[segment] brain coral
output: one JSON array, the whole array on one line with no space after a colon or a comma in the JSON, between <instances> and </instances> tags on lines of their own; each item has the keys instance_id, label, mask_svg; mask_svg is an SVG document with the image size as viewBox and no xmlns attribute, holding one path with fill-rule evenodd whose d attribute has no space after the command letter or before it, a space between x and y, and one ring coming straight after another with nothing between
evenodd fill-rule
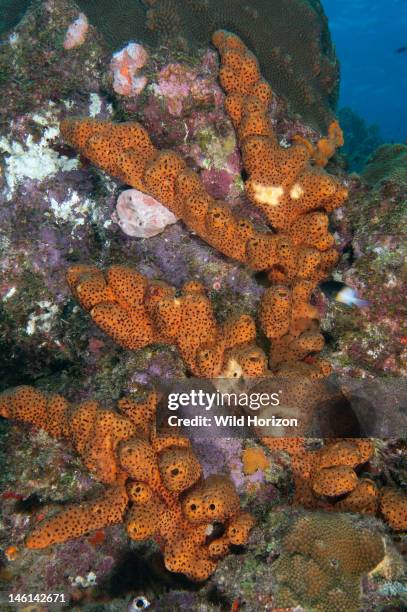
<instances>
[{"instance_id":1,"label":"brain coral","mask_svg":"<svg viewBox=\"0 0 407 612\"><path fill-rule=\"evenodd\" d=\"M272 570L278 582L274 604L278 607L293 607L300 605L307 609L322 612L358 612L361 590L361 578L380 564L386 554L382 535L345 515L314 513L298 518L283 542L283 551Z\"/></svg>"},{"instance_id":2,"label":"brain coral","mask_svg":"<svg viewBox=\"0 0 407 612\"><path fill-rule=\"evenodd\" d=\"M181 0L174 2L167 0L149 0L145 2L124 0L105 1L95 0L79 0L80 7L101 31L114 49L129 39L138 38L150 44L181 37L193 44L207 44L213 31L222 28L227 28L237 33L242 39L258 56L263 73L277 92L286 98L293 110L301 114L304 120L322 129L326 128L332 118L337 99L339 69L329 32L326 18L319 0L253 0L249 3L241 0Z\"/></svg>"}]
</instances>

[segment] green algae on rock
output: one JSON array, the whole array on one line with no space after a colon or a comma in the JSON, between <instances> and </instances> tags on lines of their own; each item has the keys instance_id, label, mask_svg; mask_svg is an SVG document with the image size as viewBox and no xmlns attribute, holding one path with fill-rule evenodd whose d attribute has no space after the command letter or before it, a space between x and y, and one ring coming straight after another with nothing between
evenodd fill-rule
<instances>
[{"instance_id":1,"label":"green algae on rock","mask_svg":"<svg viewBox=\"0 0 407 612\"><path fill-rule=\"evenodd\" d=\"M362 174L362 178L371 186L376 185L381 182L386 181L402 184L407 186L407 145L403 144L384 144L376 149L368 161L368 163Z\"/></svg>"},{"instance_id":2,"label":"green algae on rock","mask_svg":"<svg viewBox=\"0 0 407 612\"><path fill-rule=\"evenodd\" d=\"M322 321L323 331L331 335L332 360L343 373L374 376L405 377L407 370L407 327L406 323L407 311L405 300L407 284L407 246L406 172L407 146L402 144L380 146L372 156L361 178L366 182L356 180L350 189L346 215L347 228L344 233L339 230L345 238L344 256L340 265L341 280L358 291L359 295L370 303L366 309L351 308L331 302Z\"/></svg>"}]
</instances>

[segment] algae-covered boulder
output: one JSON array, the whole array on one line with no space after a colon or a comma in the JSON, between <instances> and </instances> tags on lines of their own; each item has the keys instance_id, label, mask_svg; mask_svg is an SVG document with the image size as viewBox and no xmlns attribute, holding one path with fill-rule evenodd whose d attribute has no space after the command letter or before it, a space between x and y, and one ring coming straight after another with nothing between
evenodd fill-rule
<instances>
[{"instance_id":1,"label":"algae-covered boulder","mask_svg":"<svg viewBox=\"0 0 407 612\"><path fill-rule=\"evenodd\" d=\"M368 161L368 163L362 174L362 178L372 187L384 181L387 181L401 184L407 187L407 145L403 144L384 144L376 149Z\"/></svg>"}]
</instances>

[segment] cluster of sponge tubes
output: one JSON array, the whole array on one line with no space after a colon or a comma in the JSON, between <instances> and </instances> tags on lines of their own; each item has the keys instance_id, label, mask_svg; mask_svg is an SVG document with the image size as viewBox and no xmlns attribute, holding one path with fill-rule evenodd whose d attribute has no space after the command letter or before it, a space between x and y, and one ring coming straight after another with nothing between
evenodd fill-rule
<instances>
[{"instance_id":1,"label":"cluster of sponge tubes","mask_svg":"<svg viewBox=\"0 0 407 612\"><path fill-rule=\"evenodd\" d=\"M114 124L110 122L86 119L62 121L61 131L65 139L85 156L107 172L158 199L204 240L229 257L245 263L252 269L266 271L273 286L265 292L260 311L260 322L266 336L271 340L271 368L298 369L300 377L313 369L299 364L308 354L320 351L324 341L318 329L318 314L310 303L311 293L320 280L330 272L338 257L333 237L328 230L328 212L342 205L347 196L347 191L340 182L320 168L342 140L337 124L331 126L329 137L320 141L315 147L303 140L287 148L279 145L267 113L272 94L269 85L262 79L256 59L237 36L219 30L212 38L221 55L220 81L227 94L225 106L235 126L246 172L248 176L245 186L248 197L262 211L271 227L269 231L256 229L247 219L236 218L225 202L214 200L206 191L198 175L187 167L183 159L174 151L156 150L144 128L137 123ZM313 373L320 369L318 362Z\"/></svg>"},{"instance_id":2,"label":"cluster of sponge tubes","mask_svg":"<svg viewBox=\"0 0 407 612\"><path fill-rule=\"evenodd\" d=\"M262 211L269 225L269 231L256 229L247 219L236 218L226 203L210 198L197 174L188 168L180 156L170 151L157 151L144 128L137 123L117 124L87 120L66 120L60 128L67 141L95 163L118 178L159 199L191 229L222 253L244 263L254 270L265 270L271 285L265 292L260 304L258 321L263 333L270 341L270 360L256 344L255 322L248 315L230 319L221 326L217 324L201 285L188 282L177 299L173 289L163 284L149 282L138 275L140 301L136 310L128 301L129 292L115 282L115 274L126 278L137 273L118 267L111 268L105 276L95 268L77 267L68 274L68 281L82 305L89 310L95 322L125 347L136 348L156 339L177 345L190 372L197 376L276 376L288 380L284 409L290 411L294 405L305 429L310 422L314 408L327 394L323 381L330 373L329 363L314 356L325 346L319 328L319 315L310 301L313 290L335 265L338 254L328 227L328 213L341 206L347 198L347 188L322 168L344 140L338 124L333 121L326 137L313 144L299 136L290 147L280 146L268 115L272 93L268 84L261 76L257 60L238 37L225 31L217 31L212 39L221 56L220 82L226 93L225 107L235 128L247 177L245 188L249 200ZM354 468L371 458L374 449L369 442L362 453L355 440L329 441L322 452L306 452L301 438L276 438L260 427L257 432L271 450L283 449L291 454L296 490L296 501L309 506L375 513L378 509L396 530L405 524L402 510L406 500L393 490L379 492L372 482L357 478ZM105 293L88 298L97 279ZM141 339L135 329L145 329L145 324L150 331ZM337 496L347 496L336 504ZM141 312L144 324L140 326L139 321Z\"/></svg>"},{"instance_id":3,"label":"cluster of sponge tubes","mask_svg":"<svg viewBox=\"0 0 407 612\"><path fill-rule=\"evenodd\" d=\"M206 191L198 175L175 152L156 150L143 126L133 122L119 124L88 119L62 121L61 130L64 139L96 165L126 183L157 198L201 238L227 256L244 263L254 270L266 272L271 285L265 292L260 305L259 322L265 336L270 340L270 360L256 344L256 322L248 315L230 318L220 326L214 318L212 307L200 283L188 282L179 295L166 283L151 281L125 266L112 266L105 274L93 266L77 266L68 271L68 281L76 297L100 327L122 345L133 350L157 341L176 345L191 374L203 377L271 377L277 374L292 379L291 403L301 403L306 410L321 397L324 388L314 385L310 394L305 392L299 378L320 382L330 373L329 363L309 356L324 348L317 312L310 302L312 291L334 266L338 256L328 226L328 213L343 204L348 194L344 186L321 168L341 143L340 127L333 123L327 136L314 146L300 138L290 147L280 147L267 114L272 92L260 73L257 61L237 36L219 30L212 38L221 55L220 81L227 94L224 104L236 129L247 177L245 187L249 200L262 211L270 226L268 230L260 229L246 219L237 218L225 202L214 200ZM102 500L75 505L38 525L28 538L27 546L40 547L80 535L92 528L125 520L130 538L141 539L158 536L164 543L164 559L169 570L182 572L194 580L203 580L214 571L217 559L227 554L230 545L244 543L253 521L249 515L240 512L238 498L231 482L221 475L202 480L200 467L185 437L157 434L154 423L155 399L150 397L142 406L125 399L119 402L119 413L101 410L93 401L72 408L59 396L46 397L30 388L21 388L0 397L0 415L35 423L56 436L69 436L89 469L110 488ZM297 454L301 440L262 437L271 449L281 446ZM224 535L208 539L208 529L216 521L223 522Z\"/></svg>"},{"instance_id":4,"label":"cluster of sponge tubes","mask_svg":"<svg viewBox=\"0 0 407 612\"><path fill-rule=\"evenodd\" d=\"M295 484L294 503L313 509L321 509L330 511L349 512L371 515L379 515L396 531L404 531L407 527L407 501L405 493L399 489L387 486L381 487L366 475L359 476L360 468L374 457L374 443L368 439L347 439L327 440L322 448L314 450L306 450L298 439L291 449L292 459L291 465Z\"/></svg>"},{"instance_id":5,"label":"cluster of sponge tubes","mask_svg":"<svg viewBox=\"0 0 407 612\"><path fill-rule=\"evenodd\" d=\"M89 310L95 322L125 347L137 348L158 340L177 345L190 372L197 376L258 376L274 374L291 378L301 388L300 379L324 379L330 372L329 363L314 356L324 347L324 339L319 330L319 315L309 300L316 286L331 270L339 257L328 229L328 213L343 204L348 192L341 183L322 168L343 139L338 125L333 123L327 136L314 145L300 138L290 147L282 147L278 142L268 115L272 93L268 84L261 76L256 59L237 36L218 30L212 39L221 56L220 82L226 92L225 107L235 127L247 177L245 188L250 201L262 211L270 226L268 230L258 229L249 220L236 217L226 202L214 200L206 191L197 173L186 167L184 160L175 152L156 149L142 125L133 122L119 124L88 119L68 119L61 123L63 137L82 154L110 174L158 199L198 235L225 255L244 263L254 270L265 270L272 285L264 292L259 311L259 323L264 334L270 341L269 360L255 342L255 323L248 315L229 320L222 326L216 324L211 307L199 283L186 283L179 298L173 289L162 283L151 282L123 267L113 267L104 275L94 268L83 266L72 269L68 275L68 281L82 305Z\"/></svg>"},{"instance_id":6,"label":"cluster of sponge tubes","mask_svg":"<svg viewBox=\"0 0 407 612\"><path fill-rule=\"evenodd\" d=\"M219 376L260 376L266 369L267 361L264 352L255 345L256 329L254 320L248 315L232 316L220 326L216 321L211 304L202 285L195 281L186 283L178 296L174 287L160 281L150 281L134 270L125 266L112 266L104 273L94 266L78 265L68 271L67 280L74 294L85 309L89 311L96 324L123 346L130 349L138 349L155 342L176 345L189 371L196 376L212 378Z\"/></svg>"},{"instance_id":7,"label":"cluster of sponge tubes","mask_svg":"<svg viewBox=\"0 0 407 612\"><path fill-rule=\"evenodd\" d=\"M138 403L128 397L118 401L118 412L101 408L96 401L86 401L78 405L71 405L60 395L45 395L31 387L19 387L0 395L0 416L31 423L43 429L53 436L68 438L95 478L109 486L100 499L70 505L57 514L40 522L29 535L26 541L27 548L41 548L76 537L111 524L124 522L130 538L138 541L156 537L162 546L165 565L170 571L183 573L193 581L203 581L216 570L217 561L228 554L231 545L245 544L254 519L240 510L240 502L233 484L226 476L215 475L203 480L200 463L193 452L188 439L173 432L159 432L155 429L157 396L154 391ZM223 525L223 532L210 534L215 522Z\"/></svg>"},{"instance_id":8,"label":"cluster of sponge tubes","mask_svg":"<svg viewBox=\"0 0 407 612\"><path fill-rule=\"evenodd\" d=\"M225 202L214 200L206 191L197 173L186 167L184 160L175 152L156 149L142 125L133 122L119 124L88 119L69 119L62 122L61 131L65 139L82 154L110 174L158 199L205 241L227 256L246 264L253 270L266 272L271 285L265 292L261 301L258 320L262 331L271 343L269 359L255 343L256 335L255 322L248 315L228 320L221 326L216 323L209 301L198 283L187 283L177 298L174 289L163 283L149 282L134 271L121 267L111 267L105 275L94 267L80 266L69 271L68 281L80 302L91 314L96 323L122 345L134 349L158 340L177 345L190 373L199 376L281 376L291 380L287 404L300 403L303 426L309 422L315 405L325 393L322 382L330 373L330 364L314 356L324 347L317 310L310 302L312 292L337 262L338 254L328 227L328 213L343 204L347 196L347 188L322 168L342 142L341 130L336 123L331 124L327 138L323 138L314 145L298 137L291 147L280 147L268 114L272 93L269 85L261 76L257 60L238 37L225 31L217 31L212 39L221 56L220 82L226 93L225 107L235 127L247 177L245 188L248 198L262 212L269 225L269 230L258 229L249 220L236 217ZM261 432L264 442L272 449L279 447L280 442ZM310 390L308 380L320 381Z\"/></svg>"},{"instance_id":9,"label":"cluster of sponge tubes","mask_svg":"<svg viewBox=\"0 0 407 612\"><path fill-rule=\"evenodd\" d=\"M198 282L187 283L178 298L173 287L161 282L149 281L134 270L123 266L113 266L104 274L94 266L76 266L69 271L68 280L73 292L98 325L122 345L134 349L156 342L176 345L190 372L199 377L256 377L268 381L276 380L278 388L284 388L279 409L286 416L298 416L303 430L311 423L314 408L330 397L329 391L325 388L324 379L329 373L329 366L322 360L309 364L300 360L313 349L304 340L312 335L304 332L293 344L297 360L293 364L283 358L283 350L277 355L281 360L277 376L267 368L267 356L254 342L256 338L255 321L247 315L231 317L221 325L217 324L209 300ZM371 440L329 440L321 450L305 450L303 438L272 437L268 427L257 427L257 434L271 450L284 450L292 456L291 464L295 485L295 502L307 507L372 514L379 512L396 531L406 527L405 496L394 489L379 489L371 479L358 477L355 469L369 461L375 452ZM283 313L287 303L287 295L281 288L271 288L262 302L259 321L269 337L278 338L286 329L283 316L275 317L276 310ZM298 311L293 306L291 319L294 323L299 322L302 309L312 307L299 301ZM268 408L260 411L263 418L268 416ZM270 415L277 412L273 407Z\"/></svg>"}]
</instances>

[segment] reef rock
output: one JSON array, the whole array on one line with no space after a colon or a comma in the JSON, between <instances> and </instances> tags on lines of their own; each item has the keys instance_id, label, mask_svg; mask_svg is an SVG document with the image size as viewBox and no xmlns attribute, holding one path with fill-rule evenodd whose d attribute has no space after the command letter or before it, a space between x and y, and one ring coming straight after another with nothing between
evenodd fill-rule
<instances>
[{"instance_id":1,"label":"reef rock","mask_svg":"<svg viewBox=\"0 0 407 612\"><path fill-rule=\"evenodd\" d=\"M407 338L405 324L407 313L405 299L407 288L406 260L407 222L405 202L407 191L405 169L406 145L383 145L373 154L360 179L350 183L350 193L345 216L340 212L333 214L342 245L343 255L336 278L355 288L359 296L370 303L367 308L349 307L330 300L323 324L324 329L332 335L333 357L341 373L367 377L386 374L396 377L405 377L407 373Z\"/></svg>"}]
</instances>

